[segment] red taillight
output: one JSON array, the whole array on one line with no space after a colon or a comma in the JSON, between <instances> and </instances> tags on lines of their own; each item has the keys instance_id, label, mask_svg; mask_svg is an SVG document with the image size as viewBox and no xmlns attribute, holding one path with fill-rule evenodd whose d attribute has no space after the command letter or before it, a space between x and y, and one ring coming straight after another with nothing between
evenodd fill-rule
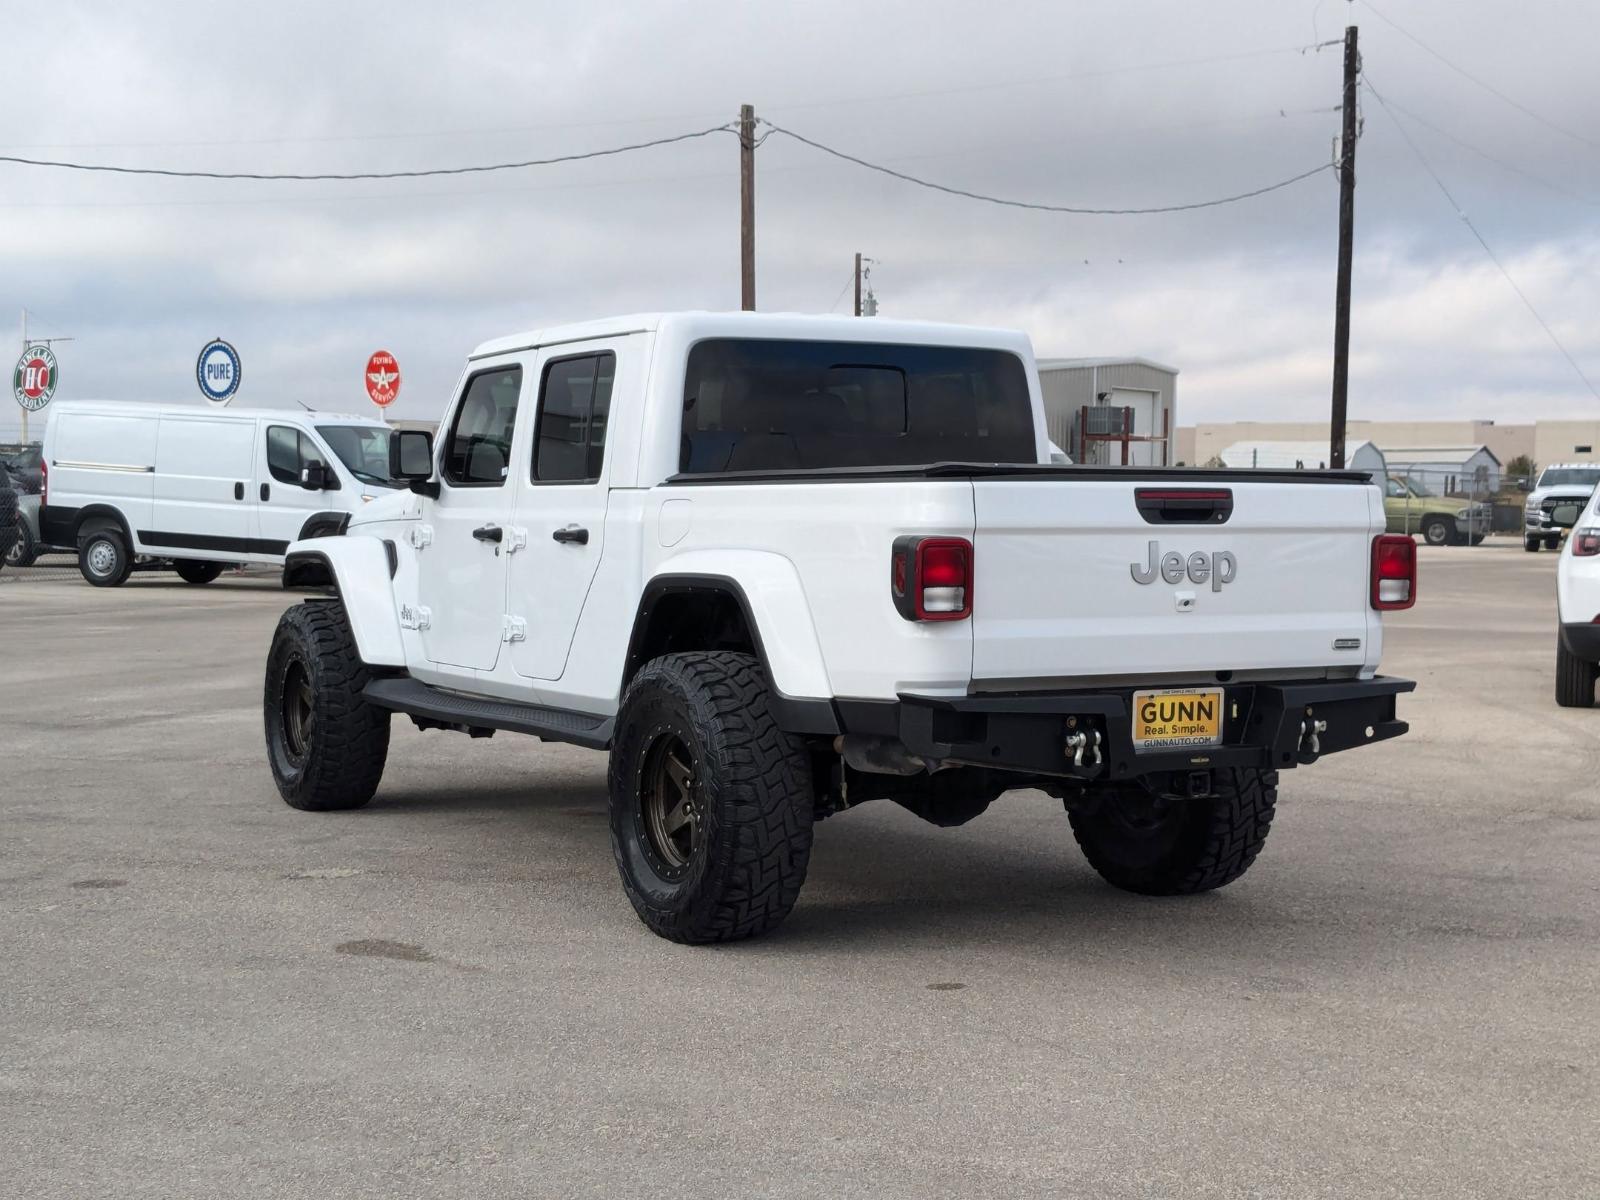
<instances>
[{"instance_id":1,"label":"red taillight","mask_svg":"<svg viewBox=\"0 0 1600 1200\"><path fill-rule=\"evenodd\" d=\"M1600 553L1600 528L1586 528L1575 531L1571 536L1572 544L1572 556L1577 557L1595 556Z\"/></svg>"},{"instance_id":2,"label":"red taillight","mask_svg":"<svg viewBox=\"0 0 1600 1200\"><path fill-rule=\"evenodd\" d=\"M973 584L973 547L966 539L902 537L895 541L892 555L891 588L896 608L908 621L949 621L967 618L972 614Z\"/></svg>"},{"instance_id":3,"label":"red taillight","mask_svg":"<svg viewBox=\"0 0 1600 1200\"><path fill-rule=\"evenodd\" d=\"M1373 539L1371 561L1371 605L1375 610L1386 611L1406 609L1412 606L1416 600L1417 578L1416 542L1409 536L1385 534Z\"/></svg>"}]
</instances>

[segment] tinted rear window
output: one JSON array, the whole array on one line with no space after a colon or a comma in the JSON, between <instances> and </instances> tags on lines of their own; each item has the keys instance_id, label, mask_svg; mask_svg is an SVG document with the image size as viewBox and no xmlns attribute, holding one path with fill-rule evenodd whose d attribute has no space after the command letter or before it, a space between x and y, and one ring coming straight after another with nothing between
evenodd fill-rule
<instances>
[{"instance_id":1,"label":"tinted rear window","mask_svg":"<svg viewBox=\"0 0 1600 1200\"><path fill-rule=\"evenodd\" d=\"M1031 404L1023 363L1015 354L992 350L846 342L837 343L751 339L712 339L692 346L687 363L680 471L690 473L923 465L937 462L1036 463Z\"/></svg>"}]
</instances>

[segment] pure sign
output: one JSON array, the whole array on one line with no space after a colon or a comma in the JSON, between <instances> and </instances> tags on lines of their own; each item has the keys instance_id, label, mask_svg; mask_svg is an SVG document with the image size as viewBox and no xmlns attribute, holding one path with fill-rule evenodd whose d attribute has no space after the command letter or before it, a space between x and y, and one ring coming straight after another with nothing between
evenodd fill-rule
<instances>
[{"instance_id":1,"label":"pure sign","mask_svg":"<svg viewBox=\"0 0 1600 1200\"><path fill-rule=\"evenodd\" d=\"M14 395L17 403L25 410L36 411L44 409L52 399L58 383L57 361L52 351L46 345L34 345L26 348L17 362L14 373Z\"/></svg>"},{"instance_id":2,"label":"pure sign","mask_svg":"<svg viewBox=\"0 0 1600 1200\"><path fill-rule=\"evenodd\" d=\"M366 390L372 402L382 408L387 408L396 399L401 383L401 375L396 359L389 352L381 350L372 354L366 366L365 377Z\"/></svg>"},{"instance_id":3,"label":"pure sign","mask_svg":"<svg viewBox=\"0 0 1600 1200\"><path fill-rule=\"evenodd\" d=\"M238 353L230 343L218 338L203 347L196 364L196 375L198 386L207 400L217 406L226 405L238 390L242 377L241 363Z\"/></svg>"}]
</instances>

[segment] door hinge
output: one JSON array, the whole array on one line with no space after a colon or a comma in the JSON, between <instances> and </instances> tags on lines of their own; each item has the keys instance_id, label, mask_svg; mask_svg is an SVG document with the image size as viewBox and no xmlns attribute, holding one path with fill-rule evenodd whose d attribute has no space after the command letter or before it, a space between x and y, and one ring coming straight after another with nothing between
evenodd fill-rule
<instances>
[{"instance_id":1,"label":"door hinge","mask_svg":"<svg viewBox=\"0 0 1600 1200\"><path fill-rule=\"evenodd\" d=\"M518 550L526 548L528 533L527 528L512 526L506 529L505 534L507 545L506 551L508 555L514 553Z\"/></svg>"},{"instance_id":2,"label":"door hinge","mask_svg":"<svg viewBox=\"0 0 1600 1200\"><path fill-rule=\"evenodd\" d=\"M433 537L432 526L419 524L412 527L409 532L408 539L415 548L419 549L431 544Z\"/></svg>"},{"instance_id":3,"label":"door hinge","mask_svg":"<svg viewBox=\"0 0 1600 1200\"><path fill-rule=\"evenodd\" d=\"M503 617L502 640L506 642L517 642L526 640L526 622L523 618L507 615Z\"/></svg>"}]
</instances>

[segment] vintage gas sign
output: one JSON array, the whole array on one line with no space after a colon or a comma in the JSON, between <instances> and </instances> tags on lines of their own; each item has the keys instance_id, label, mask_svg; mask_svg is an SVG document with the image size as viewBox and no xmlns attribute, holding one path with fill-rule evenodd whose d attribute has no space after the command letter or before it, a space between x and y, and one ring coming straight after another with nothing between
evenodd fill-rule
<instances>
[{"instance_id":1,"label":"vintage gas sign","mask_svg":"<svg viewBox=\"0 0 1600 1200\"><path fill-rule=\"evenodd\" d=\"M25 410L36 411L44 409L52 399L58 383L58 365L53 353L47 345L31 345L24 350L15 367L13 383L15 401Z\"/></svg>"},{"instance_id":2,"label":"vintage gas sign","mask_svg":"<svg viewBox=\"0 0 1600 1200\"><path fill-rule=\"evenodd\" d=\"M238 353L230 343L219 338L204 346L196 363L196 375L198 386L208 401L217 406L226 405L237 391L242 378L241 362Z\"/></svg>"},{"instance_id":3,"label":"vintage gas sign","mask_svg":"<svg viewBox=\"0 0 1600 1200\"><path fill-rule=\"evenodd\" d=\"M366 390L372 402L382 408L386 408L396 399L401 383L401 375L396 359L389 352L380 350L370 356L365 373Z\"/></svg>"}]
</instances>

